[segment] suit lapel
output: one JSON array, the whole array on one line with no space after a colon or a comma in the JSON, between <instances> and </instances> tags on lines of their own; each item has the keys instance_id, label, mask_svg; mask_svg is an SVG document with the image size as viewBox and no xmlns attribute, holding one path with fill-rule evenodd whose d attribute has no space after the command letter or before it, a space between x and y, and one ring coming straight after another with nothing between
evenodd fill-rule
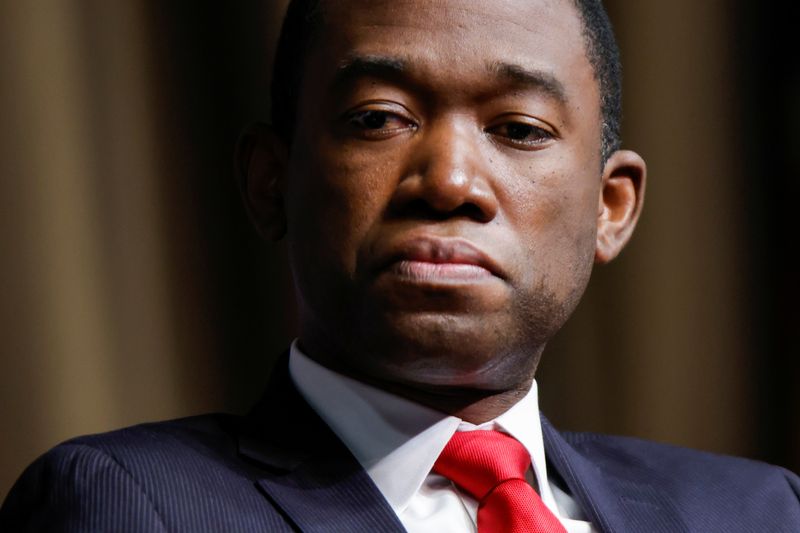
<instances>
[{"instance_id":1,"label":"suit lapel","mask_svg":"<svg viewBox=\"0 0 800 533\"><path fill-rule=\"evenodd\" d=\"M288 373L288 353L276 365L265 395L239 429L239 454L261 466L261 475L255 485L301 531L309 533L328 531L363 531L404 532L404 528L386 500L351 453L302 398L293 385ZM634 465L626 465L623 469L613 468L573 447L541 416L542 428L547 458L553 472L562 478L595 527L605 533L622 533L630 531L646 531L650 533L679 533L687 530L669 497L647 481L647 473L637 472Z\"/></svg>"},{"instance_id":2,"label":"suit lapel","mask_svg":"<svg viewBox=\"0 0 800 533\"><path fill-rule=\"evenodd\" d=\"M636 465L625 465L631 467L623 472L616 468L608 468L601 461L591 459L571 446L542 415L542 427L547 459L556 472L563 479L591 522L603 533L619 533L631 531L646 531L650 533L677 533L688 531L669 496L648 481L646 474L636 475Z\"/></svg>"},{"instance_id":3,"label":"suit lapel","mask_svg":"<svg viewBox=\"0 0 800 533\"><path fill-rule=\"evenodd\" d=\"M258 484L266 496L285 512L302 532L361 531L401 532L405 530L394 513L363 469L347 460L332 461L309 461L284 474L268 475L259 480Z\"/></svg>"},{"instance_id":4,"label":"suit lapel","mask_svg":"<svg viewBox=\"0 0 800 533\"><path fill-rule=\"evenodd\" d=\"M344 445L301 397L291 381L288 370L288 357L286 353L276 367L264 398L246 419L239 436L239 453L265 467L262 476L256 483L264 495L289 518L299 530L310 533L328 531L366 531L399 532L405 531L391 507L364 470Z\"/></svg>"}]
</instances>

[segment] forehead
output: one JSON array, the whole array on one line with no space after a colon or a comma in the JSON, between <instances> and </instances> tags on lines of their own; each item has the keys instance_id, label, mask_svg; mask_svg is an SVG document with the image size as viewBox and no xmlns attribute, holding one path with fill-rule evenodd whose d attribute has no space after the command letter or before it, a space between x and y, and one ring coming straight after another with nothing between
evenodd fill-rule
<instances>
[{"instance_id":1,"label":"forehead","mask_svg":"<svg viewBox=\"0 0 800 533\"><path fill-rule=\"evenodd\" d=\"M577 10L570 0L323 0L321 7L322 23L311 53L316 69L335 68L352 57L398 57L432 81L440 77L455 89L459 82L472 83L486 77L494 65L516 65L526 70L553 74L566 89L568 99L597 98L598 94L593 70L586 55L582 24Z\"/></svg>"},{"instance_id":2,"label":"forehead","mask_svg":"<svg viewBox=\"0 0 800 533\"><path fill-rule=\"evenodd\" d=\"M577 10L571 0L321 0L320 12L327 23L327 28L338 32L349 28L370 27L378 31L389 28L461 38L462 44L467 48L478 50L480 46L469 46L470 41L489 39L501 43L515 40L526 34L532 45L536 35L552 38L558 37L556 44L571 44L572 37L580 35L582 28Z\"/></svg>"}]
</instances>

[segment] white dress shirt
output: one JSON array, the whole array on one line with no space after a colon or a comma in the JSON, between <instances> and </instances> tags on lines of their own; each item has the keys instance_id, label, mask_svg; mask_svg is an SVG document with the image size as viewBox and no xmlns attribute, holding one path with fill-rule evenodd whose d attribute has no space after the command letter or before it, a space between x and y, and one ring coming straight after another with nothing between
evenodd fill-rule
<instances>
[{"instance_id":1,"label":"white dress shirt","mask_svg":"<svg viewBox=\"0 0 800 533\"><path fill-rule=\"evenodd\" d=\"M528 480L539 493L544 503L561 522L569 533L592 533L596 531L585 518L573 498L548 481L538 406L537 387L535 380L527 395L495 420L477 426L334 372L316 363L302 353L295 340L290 351L289 369L292 380L303 397L344 443L363 467L409 532L463 533L476 531L478 501L460 490L448 479L430 472L436 460L455 431L498 430L509 434L522 443L531 455L532 467L528 473Z\"/></svg>"}]
</instances>

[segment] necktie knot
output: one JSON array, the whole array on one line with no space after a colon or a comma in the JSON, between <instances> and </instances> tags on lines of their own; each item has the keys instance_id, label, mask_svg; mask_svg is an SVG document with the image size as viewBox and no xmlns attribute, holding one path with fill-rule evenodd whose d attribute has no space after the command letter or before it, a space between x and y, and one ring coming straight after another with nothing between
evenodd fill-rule
<instances>
[{"instance_id":1,"label":"necktie knot","mask_svg":"<svg viewBox=\"0 0 800 533\"><path fill-rule=\"evenodd\" d=\"M530 455L523 445L511 436L495 431L478 430L456 433L447 444L433 467L434 472L444 476L479 501L477 522L479 533L567 533L559 521L546 507L534 489L525 481L525 475L531 464Z\"/></svg>"},{"instance_id":2,"label":"necktie knot","mask_svg":"<svg viewBox=\"0 0 800 533\"><path fill-rule=\"evenodd\" d=\"M480 501L498 485L505 481L514 479L525 480L525 474L531 464L530 455L521 443L509 435L496 431L478 431L456 432L440 455L434 467L434 471L446 477Z\"/></svg>"}]
</instances>

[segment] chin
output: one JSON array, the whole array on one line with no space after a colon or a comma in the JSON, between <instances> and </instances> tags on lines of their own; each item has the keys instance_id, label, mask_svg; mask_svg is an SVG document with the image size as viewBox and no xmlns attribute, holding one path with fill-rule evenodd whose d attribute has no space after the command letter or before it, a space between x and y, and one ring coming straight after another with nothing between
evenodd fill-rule
<instances>
[{"instance_id":1,"label":"chin","mask_svg":"<svg viewBox=\"0 0 800 533\"><path fill-rule=\"evenodd\" d=\"M470 315L449 315L441 313L414 313L394 316L380 325L372 319L365 329L371 333L362 337L370 340L358 348L362 361L369 360L370 372L375 378L400 383L434 387L462 387L495 390L506 388L510 379L518 381L522 374L532 374L542 348L522 346L515 341L515 328L511 328L496 316Z\"/></svg>"}]
</instances>

